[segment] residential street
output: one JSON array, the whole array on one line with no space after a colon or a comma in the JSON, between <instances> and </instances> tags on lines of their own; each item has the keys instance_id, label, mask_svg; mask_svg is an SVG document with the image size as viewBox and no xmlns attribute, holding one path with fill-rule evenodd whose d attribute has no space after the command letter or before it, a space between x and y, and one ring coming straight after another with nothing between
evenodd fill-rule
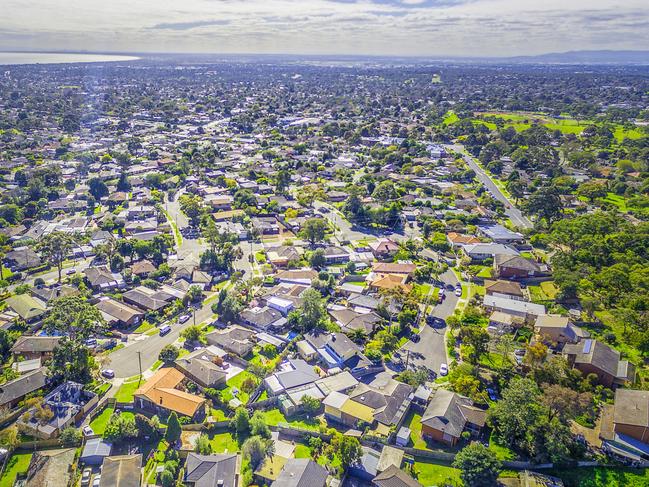
<instances>
[{"instance_id":1,"label":"residential street","mask_svg":"<svg viewBox=\"0 0 649 487\"><path fill-rule=\"evenodd\" d=\"M420 334L421 339L417 343L409 341L399 350L402 360L406 359L407 351L410 351L408 359L410 365L417 367L425 367L438 374L442 363L448 364L448 360L444 338L447 330L446 326L437 329L425 323ZM443 274L439 276L447 286L446 298L443 303L436 305L432 313L436 317L444 319L452 315L459 299L452 290L458 282L456 275L449 269Z\"/></svg>"},{"instance_id":2,"label":"residential street","mask_svg":"<svg viewBox=\"0 0 649 487\"><path fill-rule=\"evenodd\" d=\"M502 202L505 206L505 212L515 226L521 227L527 229L532 228L533 224L503 193L493 181L489 175L484 171L466 151L463 146L459 144L447 145L446 148L461 154L471 169L475 171L476 176L485 187L497 200Z\"/></svg>"}]
</instances>

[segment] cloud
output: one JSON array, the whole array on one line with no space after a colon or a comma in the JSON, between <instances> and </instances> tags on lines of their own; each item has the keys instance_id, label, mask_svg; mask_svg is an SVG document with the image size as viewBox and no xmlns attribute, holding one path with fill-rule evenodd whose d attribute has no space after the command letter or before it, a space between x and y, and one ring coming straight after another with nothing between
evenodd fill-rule
<instances>
[{"instance_id":1,"label":"cloud","mask_svg":"<svg viewBox=\"0 0 649 487\"><path fill-rule=\"evenodd\" d=\"M201 27L210 26L219 26L231 24L229 20L208 20L206 21L192 21L186 22L164 23L160 23L155 25L149 28L156 30L177 30L181 31L188 30Z\"/></svg>"}]
</instances>

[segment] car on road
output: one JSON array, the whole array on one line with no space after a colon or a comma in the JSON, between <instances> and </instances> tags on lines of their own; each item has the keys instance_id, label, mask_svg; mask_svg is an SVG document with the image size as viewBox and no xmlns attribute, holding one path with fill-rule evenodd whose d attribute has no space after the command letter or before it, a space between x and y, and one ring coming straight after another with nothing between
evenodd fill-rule
<instances>
[{"instance_id":1,"label":"car on road","mask_svg":"<svg viewBox=\"0 0 649 487\"><path fill-rule=\"evenodd\" d=\"M181 323L182 324L188 321L191 317L190 315L186 314L185 315L181 315L178 320L180 324Z\"/></svg>"},{"instance_id":2,"label":"car on road","mask_svg":"<svg viewBox=\"0 0 649 487\"><path fill-rule=\"evenodd\" d=\"M81 484L82 486L86 486L90 483L91 469L87 467L83 469L81 479Z\"/></svg>"},{"instance_id":3,"label":"car on road","mask_svg":"<svg viewBox=\"0 0 649 487\"><path fill-rule=\"evenodd\" d=\"M89 425L85 425L82 429L82 432L84 436L89 436L94 435L94 431L93 430Z\"/></svg>"},{"instance_id":4,"label":"car on road","mask_svg":"<svg viewBox=\"0 0 649 487\"><path fill-rule=\"evenodd\" d=\"M446 296L445 294L441 293L439 295L439 303L441 303L445 300Z\"/></svg>"},{"instance_id":5,"label":"car on road","mask_svg":"<svg viewBox=\"0 0 649 487\"><path fill-rule=\"evenodd\" d=\"M445 325L445 321L441 318L432 316L429 316L428 321L431 327L436 328L440 328L444 326Z\"/></svg>"},{"instance_id":6,"label":"car on road","mask_svg":"<svg viewBox=\"0 0 649 487\"><path fill-rule=\"evenodd\" d=\"M410 337L410 340L415 343L417 343L419 342L421 338L419 334L415 333L412 333Z\"/></svg>"},{"instance_id":7,"label":"car on road","mask_svg":"<svg viewBox=\"0 0 649 487\"><path fill-rule=\"evenodd\" d=\"M66 275L71 275L76 274L77 270L73 268L71 269L70 269L66 271Z\"/></svg>"},{"instance_id":8,"label":"car on road","mask_svg":"<svg viewBox=\"0 0 649 487\"><path fill-rule=\"evenodd\" d=\"M460 297L462 294L462 288L460 284L456 285L454 293L455 293L455 296Z\"/></svg>"},{"instance_id":9,"label":"car on road","mask_svg":"<svg viewBox=\"0 0 649 487\"><path fill-rule=\"evenodd\" d=\"M101 371L101 375L106 378L111 379L115 377L115 375L114 370L110 369L105 369Z\"/></svg>"},{"instance_id":10,"label":"car on road","mask_svg":"<svg viewBox=\"0 0 649 487\"><path fill-rule=\"evenodd\" d=\"M171 332L171 326L167 324L166 325L162 325L159 329L159 334L160 336L164 336L169 333Z\"/></svg>"},{"instance_id":11,"label":"car on road","mask_svg":"<svg viewBox=\"0 0 649 487\"><path fill-rule=\"evenodd\" d=\"M446 363L442 363L440 366L440 375L442 376L446 376L448 373L448 367Z\"/></svg>"}]
</instances>

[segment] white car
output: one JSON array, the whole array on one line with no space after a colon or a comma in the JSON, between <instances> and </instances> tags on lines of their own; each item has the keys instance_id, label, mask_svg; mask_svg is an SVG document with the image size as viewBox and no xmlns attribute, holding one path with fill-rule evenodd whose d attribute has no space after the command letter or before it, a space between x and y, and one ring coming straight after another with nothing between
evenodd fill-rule
<instances>
[{"instance_id":1,"label":"white car","mask_svg":"<svg viewBox=\"0 0 649 487\"><path fill-rule=\"evenodd\" d=\"M448 367L446 363L442 363L440 366L440 375L442 376L446 376L448 373Z\"/></svg>"},{"instance_id":2,"label":"white car","mask_svg":"<svg viewBox=\"0 0 649 487\"><path fill-rule=\"evenodd\" d=\"M83 486L89 485L91 473L91 469L90 468L86 468L82 471L81 484Z\"/></svg>"},{"instance_id":3,"label":"white car","mask_svg":"<svg viewBox=\"0 0 649 487\"><path fill-rule=\"evenodd\" d=\"M82 429L83 435L85 436L89 436L94 435L94 431L93 430L89 425L85 425Z\"/></svg>"},{"instance_id":4,"label":"white car","mask_svg":"<svg viewBox=\"0 0 649 487\"><path fill-rule=\"evenodd\" d=\"M181 316L180 316L178 320L180 324L181 323L182 324L188 321L191 317L191 316L186 314Z\"/></svg>"},{"instance_id":5,"label":"white car","mask_svg":"<svg viewBox=\"0 0 649 487\"><path fill-rule=\"evenodd\" d=\"M457 297L461 297L462 293L462 289L458 287L458 288L455 289L455 294Z\"/></svg>"},{"instance_id":6,"label":"white car","mask_svg":"<svg viewBox=\"0 0 649 487\"><path fill-rule=\"evenodd\" d=\"M99 487L99 486L101 482L101 474L98 474L94 477L92 486L95 487Z\"/></svg>"}]
</instances>

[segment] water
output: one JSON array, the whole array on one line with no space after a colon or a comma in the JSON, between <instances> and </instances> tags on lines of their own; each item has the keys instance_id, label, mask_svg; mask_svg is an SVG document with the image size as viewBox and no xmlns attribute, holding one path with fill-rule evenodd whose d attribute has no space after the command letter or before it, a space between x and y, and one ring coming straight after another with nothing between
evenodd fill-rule
<instances>
[{"instance_id":1,"label":"water","mask_svg":"<svg viewBox=\"0 0 649 487\"><path fill-rule=\"evenodd\" d=\"M68 53L51 53L29 52L0 52L0 65L40 64L82 63L99 62L130 61L140 59L132 56L92 54Z\"/></svg>"}]
</instances>

